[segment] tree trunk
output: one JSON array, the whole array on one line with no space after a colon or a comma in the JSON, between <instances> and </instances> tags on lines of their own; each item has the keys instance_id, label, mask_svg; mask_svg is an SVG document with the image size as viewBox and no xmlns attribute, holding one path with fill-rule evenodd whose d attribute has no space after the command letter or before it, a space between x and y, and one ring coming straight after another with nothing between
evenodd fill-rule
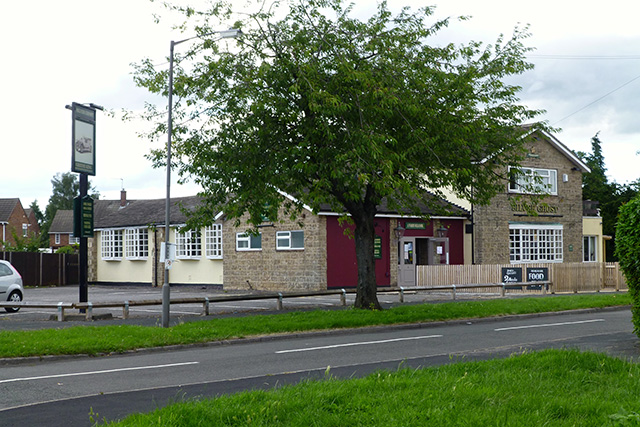
<instances>
[{"instance_id":1,"label":"tree trunk","mask_svg":"<svg viewBox=\"0 0 640 427\"><path fill-rule=\"evenodd\" d=\"M364 213L357 218L354 218L355 226L354 234L358 276L356 299L354 305L356 308L381 310L382 308L377 299L377 285L375 271L374 246L375 230L374 226L375 214L375 210Z\"/></svg>"}]
</instances>

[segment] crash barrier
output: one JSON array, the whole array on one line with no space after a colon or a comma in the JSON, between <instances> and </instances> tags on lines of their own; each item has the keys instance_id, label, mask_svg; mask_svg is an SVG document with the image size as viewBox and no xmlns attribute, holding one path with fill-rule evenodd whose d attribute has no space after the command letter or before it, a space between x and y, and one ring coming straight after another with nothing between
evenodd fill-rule
<instances>
[{"instance_id":1,"label":"crash barrier","mask_svg":"<svg viewBox=\"0 0 640 427\"><path fill-rule=\"evenodd\" d=\"M210 304L227 302L275 299L277 310L283 310L284 299L290 298L313 297L331 295L339 295L341 305L346 307L347 294L356 294L356 289L336 289L332 290L307 292L274 292L257 294L229 295L210 297L192 297L174 298L170 300L170 304L202 304L202 310L201 315L206 316L210 314ZM537 282L500 283L454 285L421 287L395 287L378 289L378 294L398 293L400 302L405 303L405 293L432 292L450 292L454 301L457 297L457 292L472 289L497 288L503 298L509 290L541 290L543 295L552 290L552 281L539 281ZM130 306L143 306L162 305L163 301L159 299L116 302L94 302L66 303L62 302L49 304L45 303L15 302L0 302L0 308L7 307L25 309L39 308L44 309L57 309L57 321L65 321L65 312L73 309L78 310L85 315L86 320L93 320L93 309L100 308L121 308L124 320L129 317Z\"/></svg>"}]
</instances>

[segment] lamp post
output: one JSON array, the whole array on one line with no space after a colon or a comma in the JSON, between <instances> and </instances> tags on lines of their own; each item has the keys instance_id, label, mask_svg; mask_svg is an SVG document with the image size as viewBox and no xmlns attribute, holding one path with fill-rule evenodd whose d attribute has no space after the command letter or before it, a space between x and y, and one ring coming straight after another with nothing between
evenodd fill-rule
<instances>
[{"instance_id":1,"label":"lamp post","mask_svg":"<svg viewBox=\"0 0 640 427\"><path fill-rule=\"evenodd\" d=\"M217 31L177 41L170 41L169 73L168 92L168 96L167 157L166 186L165 215L165 251L164 255L165 261L165 269L164 280L162 290L162 327L169 327L170 311L170 294L169 269L171 265L169 240L170 232L170 210L171 206L170 199L171 171L171 156L172 134L172 116L173 104L172 106L173 86L174 48L177 45L190 40L216 34L221 38L237 38L242 32L238 29L228 29L230 30Z\"/></svg>"}]
</instances>

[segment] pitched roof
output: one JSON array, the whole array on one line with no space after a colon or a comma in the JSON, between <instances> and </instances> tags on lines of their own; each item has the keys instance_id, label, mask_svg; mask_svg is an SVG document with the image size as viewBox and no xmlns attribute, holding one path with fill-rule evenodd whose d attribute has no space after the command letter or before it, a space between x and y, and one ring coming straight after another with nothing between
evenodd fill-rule
<instances>
[{"instance_id":1,"label":"pitched roof","mask_svg":"<svg viewBox=\"0 0 640 427\"><path fill-rule=\"evenodd\" d=\"M161 225L165 225L165 199L141 199L139 200L127 200L125 206L121 206L121 200L96 200L94 204L94 228L98 229L103 228L131 227L138 226L146 226L152 224ZM198 205L201 199L197 196L171 198L170 220L171 224L184 224L186 221L186 216L182 211L181 207L190 211L194 210Z\"/></svg>"},{"instance_id":2,"label":"pitched roof","mask_svg":"<svg viewBox=\"0 0 640 427\"><path fill-rule=\"evenodd\" d=\"M457 217L463 216L465 217L471 215L467 209L440 198L429 192L424 191L423 198L416 203L418 210L418 215L423 216L450 216ZM416 216L416 214L408 211L399 211L390 207L387 198L384 198L378 206L376 216L391 216L393 217ZM329 204L322 204L318 212L319 215L326 215L341 214L334 211ZM286 197L295 198L285 193L281 193Z\"/></svg>"},{"instance_id":3,"label":"pitched roof","mask_svg":"<svg viewBox=\"0 0 640 427\"><path fill-rule=\"evenodd\" d=\"M20 203L19 198L7 198L5 199L0 199L0 222L8 222L8 221L16 206L16 205Z\"/></svg>"},{"instance_id":4,"label":"pitched roof","mask_svg":"<svg viewBox=\"0 0 640 427\"><path fill-rule=\"evenodd\" d=\"M556 138L555 136L548 132L541 130L533 128L533 125L524 125L523 128L531 131L526 135L530 135L536 132L538 132L547 138L548 142L553 146L561 153L583 173L587 173L591 172L590 168L570 149Z\"/></svg>"},{"instance_id":5,"label":"pitched roof","mask_svg":"<svg viewBox=\"0 0 640 427\"><path fill-rule=\"evenodd\" d=\"M63 234L72 233L73 231L73 223L74 219L73 210L57 210L49 230L49 234L59 233Z\"/></svg>"}]
</instances>

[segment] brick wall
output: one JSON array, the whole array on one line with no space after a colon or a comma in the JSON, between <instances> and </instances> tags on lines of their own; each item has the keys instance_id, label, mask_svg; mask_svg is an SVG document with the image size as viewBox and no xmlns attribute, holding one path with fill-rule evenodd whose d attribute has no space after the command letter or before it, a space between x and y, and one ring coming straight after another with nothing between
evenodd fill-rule
<instances>
[{"instance_id":1,"label":"brick wall","mask_svg":"<svg viewBox=\"0 0 640 427\"><path fill-rule=\"evenodd\" d=\"M8 219L8 224L5 224L4 227L5 240L12 245L16 245L16 241L14 238L14 232L19 238L23 238L23 224L28 224L29 220L24 211L21 204L18 203L13 210L11 214ZM0 246L2 243L2 236L0 233Z\"/></svg>"},{"instance_id":2,"label":"brick wall","mask_svg":"<svg viewBox=\"0 0 640 427\"><path fill-rule=\"evenodd\" d=\"M488 206L474 206L474 217L475 221L474 240L476 255L475 260L476 264L494 264L509 263L509 222L521 222L543 224L563 224L563 262L580 262L582 258L582 173L572 169L575 165L553 145L543 138L539 136L531 138L527 145L529 155L519 166L557 170L557 195L548 195L538 203L547 203L552 209L541 209L537 216L528 214L522 207L522 203L532 203L529 196L508 193L508 184L505 180L505 193L497 195ZM563 182L563 174L568 176L568 182Z\"/></svg>"},{"instance_id":3,"label":"brick wall","mask_svg":"<svg viewBox=\"0 0 640 427\"><path fill-rule=\"evenodd\" d=\"M297 221L286 220L284 213L279 212L283 221L259 228L262 234L262 249L258 251L236 251L236 233L244 232L248 227L245 222L247 218L243 218L240 227L234 227L233 220L225 222L223 229L223 242L224 262L223 285L225 289L248 289L278 291L327 290L326 257L326 219L306 211L299 220L305 225L301 228ZM304 250L276 250L276 231L294 231L304 230Z\"/></svg>"}]
</instances>

